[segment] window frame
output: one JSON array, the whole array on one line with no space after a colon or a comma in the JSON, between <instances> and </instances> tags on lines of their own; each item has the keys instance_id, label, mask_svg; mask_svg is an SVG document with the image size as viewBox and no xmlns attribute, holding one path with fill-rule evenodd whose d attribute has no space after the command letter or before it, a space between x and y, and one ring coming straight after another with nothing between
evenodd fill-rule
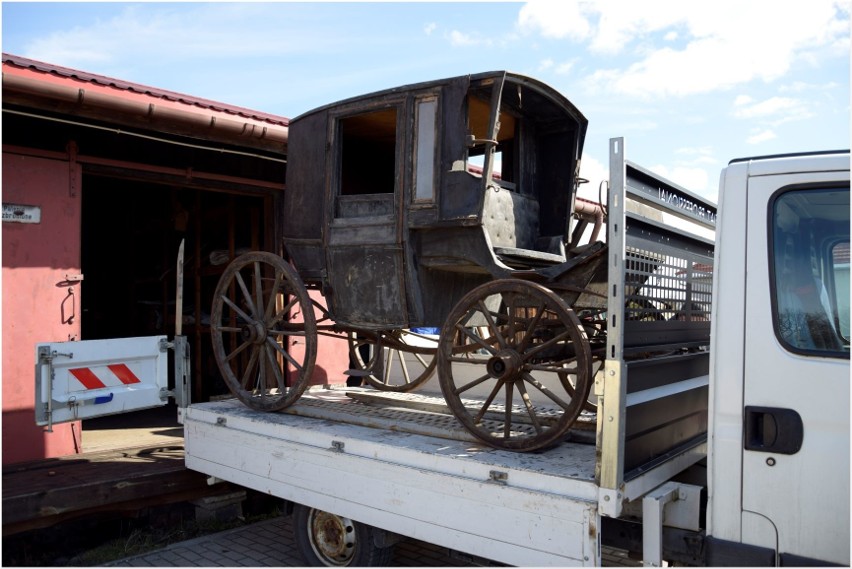
<instances>
[{"instance_id":1,"label":"window frame","mask_svg":"<svg viewBox=\"0 0 852 569\"><path fill-rule=\"evenodd\" d=\"M778 266L778 254L776 238L776 215L778 204L785 196L797 192L822 190L827 191L849 190L849 186L844 183L826 183L799 184L782 187L775 191L769 199L767 209L767 248L769 256L768 261L772 323L773 332L780 345L788 352L802 356L841 359L850 359L850 351L848 342L844 349L837 350L831 349L809 348L794 345L781 333L781 321L779 313ZM818 248L829 256L820 255L820 262L828 262L833 273L833 258L831 251L838 244L843 242L842 235L838 235L833 238L824 239L818 244ZM833 309L837 309L835 282L828 285L834 293L829 299ZM849 342L841 335L839 330L835 330L839 340ZM829 318L832 326L837 326L833 313Z\"/></svg>"}]
</instances>

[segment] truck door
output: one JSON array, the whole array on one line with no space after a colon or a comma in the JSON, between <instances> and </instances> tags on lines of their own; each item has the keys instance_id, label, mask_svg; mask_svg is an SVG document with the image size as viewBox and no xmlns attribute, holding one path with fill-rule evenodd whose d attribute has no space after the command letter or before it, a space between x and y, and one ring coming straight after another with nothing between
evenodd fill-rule
<instances>
[{"instance_id":1,"label":"truck door","mask_svg":"<svg viewBox=\"0 0 852 569\"><path fill-rule=\"evenodd\" d=\"M171 346L165 336L142 337L38 344L36 348L35 380L36 384L36 424L50 427L54 424L149 408L164 405L168 400L168 350ZM176 360L182 360L184 356L176 355Z\"/></svg>"},{"instance_id":2,"label":"truck door","mask_svg":"<svg viewBox=\"0 0 852 569\"><path fill-rule=\"evenodd\" d=\"M751 175L748 182L748 213L743 413L742 542L776 550L776 561L783 565L819 560L849 565L850 444L849 309L849 164L834 157L833 162L811 156L809 164L821 160L820 172Z\"/></svg>"}]
</instances>

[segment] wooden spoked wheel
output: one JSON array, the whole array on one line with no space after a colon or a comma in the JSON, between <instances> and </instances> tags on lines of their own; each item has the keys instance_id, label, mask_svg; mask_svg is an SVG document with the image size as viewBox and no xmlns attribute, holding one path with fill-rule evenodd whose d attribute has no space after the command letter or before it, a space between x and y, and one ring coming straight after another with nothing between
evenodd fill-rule
<instances>
[{"instance_id":1,"label":"wooden spoked wheel","mask_svg":"<svg viewBox=\"0 0 852 569\"><path fill-rule=\"evenodd\" d=\"M295 270L279 256L266 252L251 252L238 257L225 270L214 293L211 317L211 331L214 355L220 371L231 392L249 407L264 411L277 411L294 403L306 389L312 375L317 353L317 327L312 304L305 287Z\"/></svg>"},{"instance_id":2,"label":"wooden spoked wheel","mask_svg":"<svg viewBox=\"0 0 852 569\"><path fill-rule=\"evenodd\" d=\"M350 361L354 368L368 384L378 390L398 392L408 392L416 390L429 380L435 369L438 340L433 336L402 329L360 335L355 332L349 332L348 337Z\"/></svg>"},{"instance_id":3,"label":"wooden spoked wheel","mask_svg":"<svg viewBox=\"0 0 852 569\"><path fill-rule=\"evenodd\" d=\"M588 339L592 358L592 383L597 373L603 373L606 356L606 318L604 309L586 309L577 314ZM590 393L583 407L584 412L597 413L597 397ZM573 386L574 380L566 374L564 381Z\"/></svg>"},{"instance_id":4,"label":"wooden spoked wheel","mask_svg":"<svg viewBox=\"0 0 852 569\"><path fill-rule=\"evenodd\" d=\"M587 402L592 380L592 357L583 327L571 308L555 293L537 284L520 280L507 279L487 282L467 294L450 313L441 334L438 353L439 382L448 406L466 429L483 442L493 447L516 451L532 451L556 444L566 435Z\"/></svg>"}]
</instances>

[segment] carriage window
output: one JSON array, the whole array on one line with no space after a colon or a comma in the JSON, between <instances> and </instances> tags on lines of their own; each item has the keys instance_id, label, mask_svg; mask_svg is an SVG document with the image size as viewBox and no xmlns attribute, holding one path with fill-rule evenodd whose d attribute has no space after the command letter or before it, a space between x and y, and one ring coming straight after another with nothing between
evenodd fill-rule
<instances>
[{"instance_id":1,"label":"carriage window","mask_svg":"<svg viewBox=\"0 0 852 569\"><path fill-rule=\"evenodd\" d=\"M341 159L340 194L344 196L351 195L378 194L393 193L395 186L396 162L396 136L397 112L395 107L344 118L339 121L339 130Z\"/></svg>"},{"instance_id":2,"label":"carriage window","mask_svg":"<svg viewBox=\"0 0 852 569\"><path fill-rule=\"evenodd\" d=\"M772 243L774 250L774 319L777 336L790 351L807 354L849 357L849 189L789 191L779 195L772 205Z\"/></svg>"},{"instance_id":3,"label":"carriage window","mask_svg":"<svg viewBox=\"0 0 852 569\"><path fill-rule=\"evenodd\" d=\"M436 147L436 131L437 99L426 99L418 102L417 107L417 137L416 160L415 189L415 201L430 201L434 199L434 163Z\"/></svg>"}]
</instances>

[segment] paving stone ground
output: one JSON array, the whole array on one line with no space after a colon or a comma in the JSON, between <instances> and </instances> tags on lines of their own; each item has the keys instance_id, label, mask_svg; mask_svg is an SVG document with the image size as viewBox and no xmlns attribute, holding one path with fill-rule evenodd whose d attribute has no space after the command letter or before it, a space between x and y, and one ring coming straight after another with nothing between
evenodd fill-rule
<instances>
[{"instance_id":1,"label":"paving stone ground","mask_svg":"<svg viewBox=\"0 0 852 569\"><path fill-rule=\"evenodd\" d=\"M293 541L292 523L290 516L282 516L253 524L173 544L163 549L112 562L104 566L119 567L300 567L305 565ZM453 556L444 548L413 540L405 540L396 546L390 566L403 567L452 567L477 566L457 556Z\"/></svg>"},{"instance_id":2,"label":"paving stone ground","mask_svg":"<svg viewBox=\"0 0 852 569\"><path fill-rule=\"evenodd\" d=\"M112 562L104 566L115 567L301 567L306 564L298 552L294 543L291 516L282 516L253 524L173 544L163 549ZM404 540L396 545L390 566L395 567L467 567L482 566L481 560L472 560L457 552L451 552L445 548L415 540ZM642 563L628 557L624 551L606 549L603 553L602 566L637 567Z\"/></svg>"}]
</instances>

